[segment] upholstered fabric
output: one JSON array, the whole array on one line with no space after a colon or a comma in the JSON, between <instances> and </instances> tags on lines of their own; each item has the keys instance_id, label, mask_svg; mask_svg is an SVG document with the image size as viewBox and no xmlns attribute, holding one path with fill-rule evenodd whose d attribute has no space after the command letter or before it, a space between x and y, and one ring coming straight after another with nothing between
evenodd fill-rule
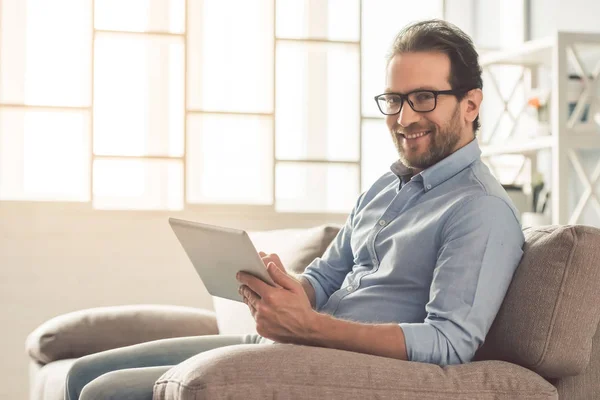
<instances>
[{"instance_id":1,"label":"upholstered fabric","mask_svg":"<svg viewBox=\"0 0 600 400\"><path fill-rule=\"evenodd\" d=\"M324 225L308 229L290 229L255 232L248 233L257 251L261 251L278 254L283 264L288 271L298 274L303 272L306 266L316 258L321 256L340 230L339 226ZM217 297L213 297L213 303L216 311L219 334L237 334L256 333L255 324L247 306L243 303Z\"/></svg>"},{"instance_id":2,"label":"upholstered fabric","mask_svg":"<svg viewBox=\"0 0 600 400\"><path fill-rule=\"evenodd\" d=\"M523 258L516 272L503 304L483 346L477 354L476 359L496 359L515 363L530 369L548 378L560 377L578 374L584 371L590 360L593 339L600 317L600 229L583 226L550 226L536 229L525 229L526 241Z\"/></svg>"},{"instance_id":3,"label":"upholstered fabric","mask_svg":"<svg viewBox=\"0 0 600 400\"><path fill-rule=\"evenodd\" d=\"M446 400L527 399L558 399L557 391L552 385L535 373L519 366L499 361L487 361L443 368L436 365L403 361L338 350L292 345L275 344L271 345L242 345L208 351L192 358L166 372L154 385L154 400L275 399L381 399L442 399Z\"/></svg>"},{"instance_id":4,"label":"upholstered fabric","mask_svg":"<svg viewBox=\"0 0 600 400\"><path fill-rule=\"evenodd\" d=\"M592 348L592 356L590 362L584 372L579 375L564 377L551 382L557 387L560 399L579 400L600 399L600 325L593 339Z\"/></svg>"},{"instance_id":5,"label":"upholstered fabric","mask_svg":"<svg viewBox=\"0 0 600 400\"><path fill-rule=\"evenodd\" d=\"M77 359L65 359L55 361L43 366L36 363L32 362L30 366L30 399L41 400L64 400L66 376L70 368Z\"/></svg>"},{"instance_id":6,"label":"upholstered fabric","mask_svg":"<svg viewBox=\"0 0 600 400\"><path fill-rule=\"evenodd\" d=\"M510 361L485 361L443 368L434 365L413 363L341 351L289 345L254 345L215 350L197 356L170 370L155 385L155 399L273 398L358 399L557 399L583 400L600 398L600 332L597 328L600 305L598 273L600 266L600 230L576 225L572 227L548 227L525 230L525 254L516 273L502 308L478 357ZM50 320L29 336L28 351L33 360L31 375L32 399L62 400L64 377L72 360L55 361L45 366L39 365L55 359L68 357L70 352L86 353L157 338L186 335L187 329L204 329L206 321L184 328L159 306L159 312L145 312L141 326L138 312L128 312L114 318L114 307L90 318L88 310ZM283 233L272 236L267 231L254 238L259 250L279 253L288 268L293 267L297 248L304 248L301 240L295 241ZM288 256L272 243L276 240L290 246ZM247 308L243 308L226 316L234 320L244 316ZM211 315L206 332L216 333L215 319ZM86 345L90 336L101 336L93 349ZM550 383L535 373L515 363L545 374ZM296 264L301 266L312 261L311 254ZM128 329L128 336L121 338L122 328ZM252 331L241 327L243 334ZM193 310L204 315L207 311Z\"/></svg>"},{"instance_id":7,"label":"upholstered fabric","mask_svg":"<svg viewBox=\"0 0 600 400\"><path fill-rule=\"evenodd\" d=\"M40 326L28 336L26 343L27 351L31 358L41 364L46 364L56 360L74 358L109 349L165 338L213 334L218 333L214 312L187 307L152 305L125 306L97 308L68 313L49 320Z\"/></svg>"},{"instance_id":8,"label":"upholstered fabric","mask_svg":"<svg viewBox=\"0 0 600 400\"><path fill-rule=\"evenodd\" d=\"M317 257L321 256L340 230L340 226L328 225L323 225L317 227L305 229L287 229L267 231L249 232L250 238L258 251L263 251L267 253L277 253L288 271L298 274L303 272L307 265Z\"/></svg>"}]
</instances>

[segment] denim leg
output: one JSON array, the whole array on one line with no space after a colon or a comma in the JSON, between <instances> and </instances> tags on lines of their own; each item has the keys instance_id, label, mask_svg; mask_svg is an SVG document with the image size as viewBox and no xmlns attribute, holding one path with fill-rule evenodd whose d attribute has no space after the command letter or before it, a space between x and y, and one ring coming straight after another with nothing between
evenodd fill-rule
<instances>
[{"instance_id":1,"label":"denim leg","mask_svg":"<svg viewBox=\"0 0 600 400\"><path fill-rule=\"evenodd\" d=\"M152 400L153 396L153 388L155 381L173 366L162 366L160 367L149 367L126 369L118 370L106 373L95 379L83 387L79 400Z\"/></svg>"},{"instance_id":2,"label":"denim leg","mask_svg":"<svg viewBox=\"0 0 600 400\"><path fill-rule=\"evenodd\" d=\"M127 369L153 367L166 367L176 365L201 352L229 345L261 343L262 338L258 335L248 334L250 335L214 335L165 339L130 346L106 351L82 357L75 362L67 375L65 400L78 400L85 386L97 378L110 372ZM131 379L136 383L128 387L130 399L138 398L132 391L140 385L145 385L151 377L156 376L154 381L160 376L159 369L132 373ZM115 374L106 378L104 387L109 391L119 391L119 382L123 382L122 377ZM97 397L101 385L93 385L93 395ZM144 388L152 397L153 380L148 388ZM161 370L166 371L168 367ZM110 387L109 383L115 386Z\"/></svg>"}]
</instances>

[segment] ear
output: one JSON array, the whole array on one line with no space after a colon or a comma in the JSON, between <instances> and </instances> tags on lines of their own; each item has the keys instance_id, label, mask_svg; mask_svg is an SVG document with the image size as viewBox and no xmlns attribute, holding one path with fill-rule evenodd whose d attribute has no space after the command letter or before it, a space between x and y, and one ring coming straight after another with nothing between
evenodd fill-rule
<instances>
[{"instance_id":1,"label":"ear","mask_svg":"<svg viewBox=\"0 0 600 400\"><path fill-rule=\"evenodd\" d=\"M473 89L467 93L464 99L465 109L465 118L470 124L476 119L479 114L480 108L481 103L483 99L483 94L481 89Z\"/></svg>"}]
</instances>

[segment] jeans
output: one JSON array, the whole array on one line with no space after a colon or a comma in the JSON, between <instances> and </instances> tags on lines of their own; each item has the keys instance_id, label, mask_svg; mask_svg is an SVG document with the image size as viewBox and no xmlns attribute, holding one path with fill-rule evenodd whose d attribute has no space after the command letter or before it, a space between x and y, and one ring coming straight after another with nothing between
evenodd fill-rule
<instances>
[{"instance_id":1,"label":"jeans","mask_svg":"<svg viewBox=\"0 0 600 400\"><path fill-rule=\"evenodd\" d=\"M224 346L246 344L273 343L257 334L246 335L214 335L164 339L106 351L82 357L75 362L67 375L65 400L126 399L152 399L154 383L160 376L172 367L199 353Z\"/></svg>"}]
</instances>

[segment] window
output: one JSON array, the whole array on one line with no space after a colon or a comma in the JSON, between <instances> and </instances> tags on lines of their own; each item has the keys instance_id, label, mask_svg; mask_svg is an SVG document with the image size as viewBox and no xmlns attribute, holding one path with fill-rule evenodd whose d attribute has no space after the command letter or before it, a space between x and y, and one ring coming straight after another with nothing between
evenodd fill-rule
<instances>
[{"instance_id":1,"label":"window","mask_svg":"<svg viewBox=\"0 0 600 400\"><path fill-rule=\"evenodd\" d=\"M442 16L443 0L422 3L393 0L53 0L3 0L0 6L0 200L85 202L97 209L176 210L207 205L258 207L280 212L311 212L348 213L360 192L382 174L397 157L389 135L371 97L384 86L384 56L396 32L409 21Z\"/></svg>"}]
</instances>

